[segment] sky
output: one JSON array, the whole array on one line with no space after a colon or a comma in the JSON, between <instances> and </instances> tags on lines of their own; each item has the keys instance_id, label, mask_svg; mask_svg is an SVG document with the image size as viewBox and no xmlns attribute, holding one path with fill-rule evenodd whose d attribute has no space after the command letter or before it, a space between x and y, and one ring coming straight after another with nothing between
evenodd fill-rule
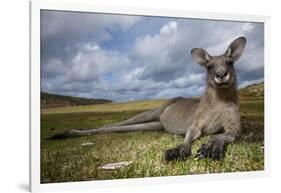
<instances>
[{"instance_id":1,"label":"sky","mask_svg":"<svg viewBox=\"0 0 281 193\"><path fill-rule=\"evenodd\" d=\"M58 94L81 97L110 99L117 102L165 98L170 98L178 96L189 97L201 95L204 91L206 75L206 70L197 64L192 58L190 52L192 48L205 48L210 55L220 55L224 53L231 42L239 36L245 36L247 40L247 45L241 58L234 64L236 69L239 87L263 81L264 77L264 25L260 23L240 22L162 17L105 14L41 10L41 91Z\"/></svg>"}]
</instances>

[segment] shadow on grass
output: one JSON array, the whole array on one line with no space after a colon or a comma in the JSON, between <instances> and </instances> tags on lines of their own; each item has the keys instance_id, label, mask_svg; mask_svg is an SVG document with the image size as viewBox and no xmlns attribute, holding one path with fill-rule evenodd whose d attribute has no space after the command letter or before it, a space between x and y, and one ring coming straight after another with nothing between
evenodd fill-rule
<instances>
[{"instance_id":1,"label":"shadow on grass","mask_svg":"<svg viewBox=\"0 0 281 193\"><path fill-rule=\"evenodd\" d=\"M251 143L262 142L263 144L264 138L264 124L263 122L250 120L244 119L242 117L241 124L242 132L241 137L235 142L240 143L238 142Z\"/></svg>"}]
</instances>

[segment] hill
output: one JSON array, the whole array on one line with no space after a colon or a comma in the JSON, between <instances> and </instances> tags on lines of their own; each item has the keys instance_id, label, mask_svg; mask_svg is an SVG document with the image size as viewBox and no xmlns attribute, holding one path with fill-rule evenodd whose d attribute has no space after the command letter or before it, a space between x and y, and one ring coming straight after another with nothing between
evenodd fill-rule
<instances>
[{"instance_id":1,"label":"hill","mask_svg":"<svg viewBox=\"0 0 281 193\"><path fill-rule=\"evenodd\" d=\"M62 95L52 94L44 92L41 92L41 98L40 102L41 104L41 108L64 107L69 106L90 105L97 104L111 103L112 102L111 100L103 99L95 99L78 97L66 96Z\"/></svg>"},{"instance_id":2,"label":"hill","mask_svg":"<svg viewBox=\"0 0 281 193\"><path fill-rule=\"evenodd\" d=\"M249 99L249 98L258 100L259 99L263 99L264 97L264 83L262 82L263 83L258 83L246 86L246 87L240 89L239 91L239 95L242 100L245 99Z\"/></svg>"}]
</instances>

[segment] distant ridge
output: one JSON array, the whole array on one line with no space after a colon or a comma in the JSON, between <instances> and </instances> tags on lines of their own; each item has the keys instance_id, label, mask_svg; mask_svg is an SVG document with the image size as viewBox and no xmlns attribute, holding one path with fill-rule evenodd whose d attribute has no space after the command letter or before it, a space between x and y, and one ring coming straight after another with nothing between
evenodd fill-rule
<instances>
[{"instance_id":1,"label":"distant ridge","mask_svg":"<svg viewBox=\"0 0 281 193\"><path fill-rule=\"evenodd\" d=\"M88 105L101 104L108 103L112 103L112 101L111 100L103 99L94 99L78 97L66 96L62 95L52 94L44 92L41 92L41 108L63 107L70 106ZM258 83L246 86L246 87L239 89L239 97L241 100L245 100L249 99L254 100L252 99L258 100L262 100L264 97L264 83L263 82L259 83Z\"/></svg>"},{"instance_id":2,"label":"distant ridge","mask_svg":"<svg viewBox=\"0 0 281 193\"><path fill-rule=\"evenodd\" d=\"M258 99L263 99L264 97L264 82L260 82L262 83L256 83L251 85L245 86L247 87L242 88L239 90L239 94L241 99L253 98Z\"/></svg>"},{"instance_id":3,"label":"distant ridge","mask_svg":"<svg viewBox=\"0 0 281 193\"><path fill-rule=\"evenodd\" d=\"M55 94L53 94L45 92L41 92L41 97L40 101L41 105L41 109L42 108L63 107L68 106L90 105L97 104L109 103L113 102L111 100L103 99L96 99L77 97L67 96Z\"/></svg>"}]
</instances>

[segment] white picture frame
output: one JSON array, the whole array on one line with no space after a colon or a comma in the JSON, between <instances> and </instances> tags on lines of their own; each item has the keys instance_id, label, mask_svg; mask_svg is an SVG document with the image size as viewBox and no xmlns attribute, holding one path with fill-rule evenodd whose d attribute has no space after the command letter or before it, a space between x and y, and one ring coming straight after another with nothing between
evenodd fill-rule
<instances>
[{"instance_id":1,"label":"white picture frame","mask_svg":"<svg viewBox=\"0 0 281 193\"><path fill-rule=\"evenodd\" d=\"M270 96L270 90L269 69L270 65L269 60L269 49L270 19L268 16L246 15L235 14L217 13L195 12L176 10L150 9L145 9L130 7L104 6L92 4L57 2L32 1L30 4L30 191L35 192L58 190L89 189L107 187L112 187L131 186L152 184L159 183L185 183L189 181L199 181L214 180L261 177L268 176L270 172L270 147L269 102L270 104L269 97L265 97L265 127L264 131L265 137L264 139L265 149L264 171L211 174L180 176L159 177L117 180L110 180L62 183L40 184L40 9L87 12L106 13L151 16L162 16L216 20L239 21L259 22L264 23L264 51L264 69L265 95Z\"/></svg>"}]
</instances>

